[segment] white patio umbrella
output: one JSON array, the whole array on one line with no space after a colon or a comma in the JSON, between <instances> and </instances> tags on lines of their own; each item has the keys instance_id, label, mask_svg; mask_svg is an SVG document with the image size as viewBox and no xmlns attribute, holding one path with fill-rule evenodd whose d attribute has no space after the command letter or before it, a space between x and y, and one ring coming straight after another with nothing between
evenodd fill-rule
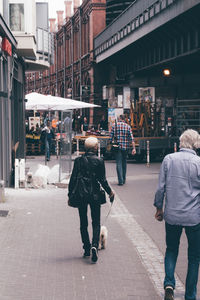
<instances>
[{"instance_id":1,"label":"white patio umbrella","mask_svg":"<svg viewBox=\"0 0 200 300\"><path fill-rule=\"evenodd\" d=\"M26 110L41 110L54 111L58 110L61 111L73 109L88 108L99 107L99 105L88 103L67 98L57 97L58 96L45 95L34 92L26 95L25 98L27 100L26 105Z\"/></svg>"}]
</instances>

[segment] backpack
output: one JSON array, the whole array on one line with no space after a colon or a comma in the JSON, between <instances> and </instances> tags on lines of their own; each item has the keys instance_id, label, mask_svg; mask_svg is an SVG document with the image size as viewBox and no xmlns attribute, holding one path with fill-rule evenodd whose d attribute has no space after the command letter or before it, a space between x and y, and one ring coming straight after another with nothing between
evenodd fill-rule
<instances>
[{"instance_id":1,"label":"backpack","mask_svg":"<svg viewBox=\"0 0 200 300\"><path fill-rule=\"evenodd\" d=\"M92 173L91 175L90 170L88 166L88 160L86 156L82 156L79 160L78 171L75 182L74 187L70 194L68 194L68 205L72 207L80 207L81 204L86 203L88 202L88 198L89 200L93 194ZM85 168L81 168L81 160L82 160L84 167Z\"/></svg>"}]
</instances>

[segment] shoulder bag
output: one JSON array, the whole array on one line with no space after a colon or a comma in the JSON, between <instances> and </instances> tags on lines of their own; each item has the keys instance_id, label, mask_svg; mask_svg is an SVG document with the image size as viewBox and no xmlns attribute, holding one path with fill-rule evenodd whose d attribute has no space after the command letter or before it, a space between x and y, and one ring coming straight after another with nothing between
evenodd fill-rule
<instances>
[{"instance_id":1,"label":"shoulder bag","mask_svg":"<svg viewBox=\"0 0 200 300\"><path fill-rule=\"evenodd\" d=\"M69 206L77 208L81 206L82 204L87 203L88 200L91 196L93 192L92 184L92 180L91 176L85 176L81 171L80 162L79 160L78 171L74 187L70 194L68 194L68 204Z\"/></svg>"}]
</instances>

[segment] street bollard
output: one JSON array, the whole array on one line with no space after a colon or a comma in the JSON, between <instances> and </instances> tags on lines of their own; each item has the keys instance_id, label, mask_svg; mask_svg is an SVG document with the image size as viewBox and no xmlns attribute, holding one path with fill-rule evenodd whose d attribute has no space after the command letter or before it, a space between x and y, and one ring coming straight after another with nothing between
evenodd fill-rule
<instances>
[{"instance_id":1,"label":"street bollard","mask_svg":"<svg viewBox=\"0 0 200 300\"><path fill-rule=\"evenodd\" d=\"M18 189L19 187L19 159L15 159L15 189Z\"/></svg>"},{"instance_id":2,"label":"street bollard","mask_svg":"<svg viewBox=\"0 0 200 300\"><path fill-rule=\"evenodd\" d=\"M149 141L147 141L147 167L150 167L150 148Z\"/></svg>"},{"instance_id":3,"label":"street bollard","mask_svg":"<svg viewBox=\"0 0 200 300\"><path fill-rule=\"evenodd\" d=\"M174 143L174 152L177 152L177 143Z\"/></svg>"},{"instance_id":4,"label":"street bollard","mask_svg":"<svg viewBox=\"0 0 200 300\"><path fill-rule=\"evenodd\" d=\"M0 202L5 202L5 194L4 185L4 181L2 180L0 180Z\"/></svg>"}]
</instances>

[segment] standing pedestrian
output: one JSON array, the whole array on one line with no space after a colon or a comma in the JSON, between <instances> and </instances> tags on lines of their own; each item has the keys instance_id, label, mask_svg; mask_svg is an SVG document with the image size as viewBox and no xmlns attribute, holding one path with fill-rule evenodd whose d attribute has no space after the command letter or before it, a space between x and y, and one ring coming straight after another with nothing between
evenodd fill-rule
<instances>
[{"instance_id":1,"label":"standing pedestrian","mask_svg":"<svg viewBox=\"0 0 200 300\"><path fill-rule=\"evenodd\" d=\"M98 249L100 234L100 219L101 213L100 190L100 185L109 195L111 203L114 199L114 194L111 189L106 179L104 161L96 155L98 147L98 139L94 137L90 137L85 140L85 146L86 154L75 159L74 165L72 173L69 184L69 197L73 190L77 181L77 179L82 169L82 176L88 177L88 179L91 179L92 189L90 195L88 195L87 199L81 199L80 203L78 207L79 214L80 220L80 231L83 245L84 253L84 257L90 257L90 250L92 254L91 258L94 263L98 260ZM88 205L90 206L92 222L93 235L91 244L88 231L88 217L87 215ZM89 170L89 172L86 171Z\"/></svg>"},{"instance_id":2,"label":"standing pedestrian","mask_svg":"<svg viewBox=\"0 0 200 300\"><path fill-rule=\"evenodd\" d=\"M108 124L106 120L105 121L105 117L106 116L102 115L101 119L98 125L98 130L100 131L101 130L106 131L108 128Z\"/></svg>"},{"instance_id":3,"label":"standing pedestrian","mask_svg":"<svg viewBox=\"0 0 200 300\"><path fill-rule=\"evenodd\" d=\"M88 131L89 127L89 125L86 117L83 118L83 123L81 125L81 131L83 136L86 136L86 132Z\"/></svg>"},{"instance_id":4,"label":"standing pedestrian","mask_svg":"<svg viewBox=\"0 0 200 300\"><path fill-rule=\"evenodd\" d=\"M112 126L111 133L110 137L111 141L115 138L116 138L118 144L118 148L116 151L115 155L116 161L116 165L118 180L118 185L122 185L125 184L126 180L127 159L127 155L130 144L132 147L132 155L135 155L136 153L134 140L131 128L126 122L125 124L125 116L120 114L119 121L115 123L116 124Z\"/></svg>"},{"instance_id":5,"label":"standing pedestrian","mask_svg":"<svg viewBox=\"0 0 200 300\"><path fill-rule=\"evenodd\" d=\"M165 277L164 282L165 296L164 300L174 300L175 279L174 275L179 249L180 238L184 227L188 243L188 265L185 292L185 300L196 300L197 287L200 255L200 159L196 154L195 150L200 148L200 135L195 131L191 129L187 129L180 137L180 151L172 154L168 154L163 160L160 171L158 188L155 195L154 206L157 208L155 218L159 221L165 220L166 243L165 264ZM164 207L164 214L163 211L163 205Z\"/></svg>"},{"instance_id":6,"label":"standing pedestrian","mask_svg":"<svg viewBox=\"0 0 200 300\"><path fill-rule=\"evenodd\" d=\"M45 143L45 147L46 159L48 161L50 161L51 148L52 142L52 138L53 140L55 136L50 124L50 121L47 121L47 125L42 129L42 139L43 139Z\"/></svg>"}]
</instances>

